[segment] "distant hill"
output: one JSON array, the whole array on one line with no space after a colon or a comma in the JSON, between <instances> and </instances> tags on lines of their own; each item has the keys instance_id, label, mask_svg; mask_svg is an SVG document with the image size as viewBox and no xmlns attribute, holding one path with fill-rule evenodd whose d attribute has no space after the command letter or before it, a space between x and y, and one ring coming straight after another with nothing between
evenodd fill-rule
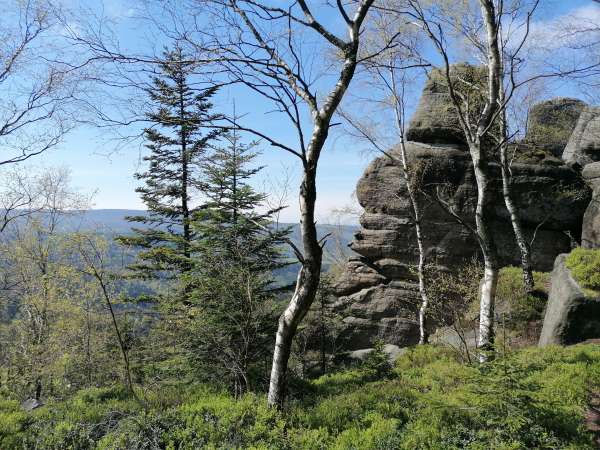
<instances>
[{"instance_id":1,"label":"distant hill","mask_svg":"<svg viewBox=\"0 0 600 450\"><path fill-rule=\"evenodd\" d=\"M95 209L74 212L61 217L58 226L59 230L66 233L75 232L93 232L103 235L110 243L108 250L109 254L109 265L114 265L114 269L121 269L134 261L135 253L122 251L122 247L115 241L114 237L131 233L132 226L143 227L143 225L129 222L125 217L145 215L146 211L140 210L108 209ZM317 226L320 238L327 236L323 262L323 271L327 272L335 263L343 263L352 252L348 246L359 226L322 224ZM298 264L294 262L293 251L286 245L285 250L290 259L291 264L277 270L274 274L275 283L280 286L293 285L296 279L298 270ZM148 294L152 292L153 288L145 282L140 280L121 280L122 287L133 299L141 294ZM299 224L280 223L279 227L291 227L290 239L301 248L300 231ZM7 232L0 234L0 239L10 240L12 235L8 229ZM24 219L17 219L16 224Z\"/></svg>"},{"instance_id":2,"label":"distant hill","mask_svg":"<svg viewBox=\"0 0 600 450\"><path fill-rule=\"evenodd\" d=\"M132 254L124 255L113 238L119 235L128 235L133 227L143 228L143 224L129 222L125 217L132 216L142 216L147 213L142 210L110 209L95 209L74 212L60 218L59 229L66 233L79 231L84 232L96 232L106 237L112 244L108 249L115 264L121 265L131 263L134 257ZM328 271L333 264L344 262L352 253L348 246L359 227L354 225L317 224L317 228L320 239L327 235L323 263L323 270ZM276 275L277 283L282 285L294 283L297 274L297 264L292 264L277 270ZM299 224L279 223L278 227L291 227L290 240L301 248L300 229ZM132 283L130 292L140 292L145 289L138 283ZM284 248L291 260L294 254L289 247L285 246ZM0 239L10 239L10 233L4 233Z\"/></svg>"},{"instance_id":3,"label":"distant hill","mask_svg":"<svg viewBox=\"0 0 600 450\"><path fill-rule=\"evenodd\" d=\"M132 223L126 220L126 216L141 216L147 213L142 210L108 209L93 209L79 212L63 219L61 225L62 229L67 232L78 231L95 231L108 235L130 234L132 226L141 227L140 224ZM348 249L348 245L353 238L354 233L360 228L354 225L344 225L318 224L317 227L320 237L328 235L326 247L326 261L331 259L349 255L352 252ZM287 223L279 223L280 227L291 227L290 239L296 244L300 244L300 229L299 224Z\"/></svg>"}]
</instances>

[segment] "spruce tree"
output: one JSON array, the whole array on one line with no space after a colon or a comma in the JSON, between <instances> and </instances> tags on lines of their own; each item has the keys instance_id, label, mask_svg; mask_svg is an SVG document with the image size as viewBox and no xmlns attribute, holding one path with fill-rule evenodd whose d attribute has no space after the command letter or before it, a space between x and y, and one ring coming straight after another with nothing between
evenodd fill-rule
<instances>
[{"instance_id":1,"label":"spruce tree","mask_svg":"<svg viewBox=\"0 0 600 450\"><path fill-rule=\"evenodd\" d=\"M258 212L267 197L254 190L248 183L262 168L251 166L256 154L253 149L257 143L242 144L237 134L232 132L223 136L227 146L217 149L205 167L206 181L205 195L210 199L205 208L196 215L195 228L200 237L194 244L194 266L187 281L191 287L190 301L198 307L188 342L190 353L195 364L209 381L225 384L237 395L255 387L267 379L270 355L276 322L275 303L277 288L274 283L273 271L287 264L281 252L281 244L289 232L288 228L277 230L272 223L272 212Z\"/></svg>"},{"instance_id":2,"label":"spruce tree","mask_svg":"<svg viewBox=\"0 0 600 450\"><path fill-rule=\"evenodd\" d=\"M148 209L147 215L131 216L127 220L146 226L133 228L133 236L119 236L119 242L141 249L137 256L137 262L130 267L137 275L145 278L166 277L176 277L191 269L191 245L196 236L190 224L192 217L198 206L191 205L191 195L202 188L202 167L209 147L221 134L216 130L204 131L217 116L212 111L211 99L216 92L216 88L210 88L199 92L193 88L190 78L196 66L189 60L179 47L164 53L164 58L159 67L159 72L146 92L155 108L146 117L151 124L143 132L150 153L143 158L148 165L147 171L135 175L145 183L136 190Z\"/></svg>"}]
</instances>

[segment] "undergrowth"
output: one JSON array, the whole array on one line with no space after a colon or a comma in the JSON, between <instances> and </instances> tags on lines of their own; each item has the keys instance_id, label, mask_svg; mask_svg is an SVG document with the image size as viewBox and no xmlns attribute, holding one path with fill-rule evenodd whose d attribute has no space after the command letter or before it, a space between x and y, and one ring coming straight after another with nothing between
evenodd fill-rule
<instances>
[{"instance_id":1,"label":"undergrowth","mask_svg":"<svg viewBox=\"0 0 600 450\"><path fill-rule=\"evenodd\" d=\"M571 347L531 348L515 351L484 365L468 365L458 362L450 351L441 347L425 346L412 349L402 356L390 370L381 371L372 361L363 368L326 375L309 383L304 391L291 398L285 411L281 412L268 408L263 395L248 394L237 400L228 395L200 386L175 386L144 393L145 407L129 398L122 389L94 389L82 391L69 400L52 402L30 413L21 410L18 402L5 394L0 397L0 448L75 449L193 449L201 448L306 449L593 449L592 437L583 427L584 411L591 391L600 388L600 346L578 345Z\"/></svg>"}]
</instances>

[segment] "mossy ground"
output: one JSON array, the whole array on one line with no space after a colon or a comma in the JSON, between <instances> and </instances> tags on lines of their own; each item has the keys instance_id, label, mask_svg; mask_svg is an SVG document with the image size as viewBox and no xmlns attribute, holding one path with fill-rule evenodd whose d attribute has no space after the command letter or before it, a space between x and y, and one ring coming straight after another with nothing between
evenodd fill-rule
<instances>
[{"instance_id":1,"label":"mossy ground","mask_svg":"<svg viewBox=\"0 0 600 450\"><path fill-rule=\"evenodd\" d=\"M590 297L600 297L600 249L585 249L580 247L573 250L566 258L566 264L575 280L578 282L583 289L585 294Z\"/></svg>"},{"instance_id":2,"label":"mossy ground","mask_svg":"<svg viewBox=\"0 0 600 450\"><path fill-rule=\"evenodd\" d=\"M151 392L139 393L145 400L145 407L128 397L121 389L95 389L82 391L69 400L51 402L31 413L21 411L17 402L4 396L0 403L0 448L75 449L181 449L211 448L304 449L594 449L593 438L585 429L583 419L590 393L600 388L600 346L579 345L567 348L523 349L499 357L493 362L482 365L468 365L461 363L445 348L429 346L415 348L400 358L392 369L382 374L370 367L331 374L306 384L282 413L267 408L263 395L249 394L237 400L202 386L164 385Z\"/></svg>"}]
</instances>

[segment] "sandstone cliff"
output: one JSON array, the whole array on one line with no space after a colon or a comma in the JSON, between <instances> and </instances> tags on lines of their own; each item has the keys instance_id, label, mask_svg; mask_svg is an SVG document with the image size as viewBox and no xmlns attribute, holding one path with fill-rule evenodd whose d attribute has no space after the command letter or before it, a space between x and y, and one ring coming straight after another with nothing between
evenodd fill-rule
<instances>
[{"instance_id":1,"label":"sandstone cliff","mask_svg":"<svg viewBox=\"0 0 600 450\"><path fill-rule=\"evenodd\" d=\"M347 349L369 348L377 338L399 346L413 345L418 341L417 307L420 300L412 269L418 256L409 201L400 168L385 155L374 160L367 168L357 186L357 198L364 210L360 220L361 228L350 245L357 256L350 258L336 288L339 298L337 306L345 314L343 338ZM530 121L530 131L522 145L515 149L516 157L512 167L514 192L525 230L531 240L535 234L532 249L533 262L536 270L550 271L558 254L570 251L574 239L580 239L584 214L598 218L598 211L586 212L590 199L590 192L576 167L559 159L573 129L586 128L578 122L584 103L571 99L555 99L535 107ZM477 255L480 249L468 228L460 224L441 207L439 200L450 205L466 221L472 223L477 193L469 155L463 145L449 101L436 78L432 77L425 87L419 106L409 127L407 149L409 159L424 193L420 200L425 206L423 225L427 260L451 271ZM493 167L497 196L489 203L494 215L494 235L503 265L519 265L519 256L508 215L500 191L501 183L499 167ZM543 133L548 129L559 129L553 134ZM590 154L590 145L586 144L585 156ZM576 149L568 154L578 154Z\"/></svg>"}]
</instances>

